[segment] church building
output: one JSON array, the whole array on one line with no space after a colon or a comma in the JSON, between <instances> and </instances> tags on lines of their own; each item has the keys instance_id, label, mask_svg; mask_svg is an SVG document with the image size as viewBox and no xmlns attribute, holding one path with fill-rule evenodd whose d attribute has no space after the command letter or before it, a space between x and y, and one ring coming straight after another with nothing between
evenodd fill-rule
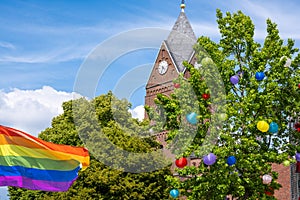
<instances>
[{"instance_id":1,"label":"church building","mask_svg":"<svg viewBox=\"0 0 300 200\"><path fill-rule=\"evenodd\" d=\"M174 89L173 80L178 77L179 73L183 73L185 77L188 77L188 73L182 63L183 61L187 61L194 65L196 59L194 55L193 45L196 44L197 40L191 25L184 11L185 5L186 4L182 4L180 14L171 31L167 39L162 42L160 49L153 68L146 86L146 91L145 104L150 106L154 106L154 99L158 93L162 93L168 95L170 95Z\"/></svg>"},{"instance_id":2,"label":"church building","mask_svg":"<svg viewBox=\"0 0 300 200\"><path fill-rule=\"evenodd\" d=\"M185 13L185 5L183 0L181 6L181 11L168 37L162 43L155 61L146 86L145 106L155 107L154 100L159 93L169 96L173 92L174 88L173 80L177 78L180 73L183 73L185 78L189 78L189 73L181 62L186 61L194 65L196 61L195 54L193 47L197 43L197 38ZM281 190L275 191L275 197L280 200L298 200L299 196L299 188L300 184L299 179L299 175L296 171L296 166L292 164L289 168L282 165L275 164L272 166L273 170L279 173L278 181L282 186ZM161 144L165 145L166 132L157 134L157 139ZM189 165L195 164L193 158L189 158Z\"/></svg>"}]
</instances>

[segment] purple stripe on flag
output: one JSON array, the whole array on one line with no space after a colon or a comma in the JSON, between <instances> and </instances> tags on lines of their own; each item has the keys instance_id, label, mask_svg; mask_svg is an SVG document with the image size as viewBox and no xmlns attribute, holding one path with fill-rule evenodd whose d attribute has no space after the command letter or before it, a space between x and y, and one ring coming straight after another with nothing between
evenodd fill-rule
<instances>
[{"instance_id":1,"label":"purple stripe on flag","mask_svg":"<svg viewBox=\"0 0 300 200\"><path fill-rule=\"evenodd\" d=\"M76 179L76 177L74 180L67 182L55 182L51 181L35 180L26 177L18 176L0 176L0 186L11 186L25 188L32 190L39 190L55 192L60 192L67 191Z\"/></svg>"}]
</instances>

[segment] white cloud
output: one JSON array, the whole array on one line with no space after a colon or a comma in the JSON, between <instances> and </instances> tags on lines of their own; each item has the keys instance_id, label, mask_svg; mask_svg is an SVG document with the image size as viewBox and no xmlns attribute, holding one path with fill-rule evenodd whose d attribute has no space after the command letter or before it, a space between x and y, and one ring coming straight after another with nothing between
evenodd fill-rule
<instances>
[{"instance_id":1,"label":"white cloud","mask_svg":"<svg viewBox=\"0 0 300 200\"><path fill-rule=\"evenodd\" d=\"M129 111L131 114L133 118L137 118L140 122L141 121L144 119L145 108L144 110L144 105L140 105L138 106L133 109L129 109Z\"/></svg>"},{"instance_id":2,"label":"white cloud","mask_svg":"<svg viewBox=\"0 0 300 200\"><path fill-rule=\"evenodd\" d=\"M30 52L22 53L18 55L14 55L10 54L0 56L0 62L22 63L55 63L68 61L78 59L83 59L94 46L94 44L87 44L87 45L79 47L75 45L70 45L66 47L61 47L63 46L58 47L46 52L46 51L42 50L41 52Z\"/></svg>"},{"instance_id":3,"label":"white cloud","mask_svg":"<svg viewBox=\"0 0 300 200\"><path fill-rule=\"evenodd\" d=\"M8 49L15 49L15 46L12 44L8 42L0 41L0 47Z\"/></svg>"},{"instance_id":4,"label":"white cloud","mask_svg":"<svg viewBox=\"0 0 300 200\"><path fill-rule=\"evenodd\" d=\"M234 4L230 4L230 9L234 8L237 10L242 10L247 15L249 15L254 22L256 29L255 33L257 39L264 39L266 35L266 20L269 18L278 25L280 36L284 39L290 38L295 39L300 39L300 35L299 20L300 14L298 11L300 7L298 3L294 2L286 2L282 3L282 1L258 1L260 2L250 0L246 0L241 2L235 2Z\"/></svg>"},{"instance_id":5,"label":"white cloud","mask_svg":"<svg viewBox=\"0 0 300 200\"><path fill-rule=\"evenodd\" d=\"M60 115L63 111L61 106L63 102L73 99L73 93L69 93L61 91L57 91L51 87L45 85L42 89L32 90L26 90L14 89L8 92L0 91L0 124L18 129L28 133L36 136L43 130L51 125L51 121L54 116Z\"/></svg>"},{"instance_id":6,"label":"white cloud","mask_svg":"<svg viewBox=\"0 0 300 200\"><path fill-rule=\"evenodd\" d=\"M10 199L6 196L8 195L7 187L0 187L0 198L1 200L8 199L6 200Z\"/></svg>"},{"instance_id":7,"label":"white cloud","mask_svg":"<svg viewBox=\"0 0 300 200\"><path fill-rule=\"evenodd\" d=\"M196 23L192 23L191 25L197 37L202 36L208 36L213 38L215 37L219 37L220 35L217 23L198 22ZM198 34L199 32L200 34L200 35Z\"/></svg>"}]
</instances>

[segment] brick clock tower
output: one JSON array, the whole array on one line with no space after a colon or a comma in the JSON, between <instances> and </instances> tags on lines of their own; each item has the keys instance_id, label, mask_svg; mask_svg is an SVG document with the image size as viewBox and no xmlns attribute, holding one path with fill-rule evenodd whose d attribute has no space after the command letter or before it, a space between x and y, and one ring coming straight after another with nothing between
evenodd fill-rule
<instances>
[{"instance_id":1,"label":"brick clock tower","mask_svg":"<svg viewBox=\"0 0 300 200\"><path fill-rule=\"evenodd\" d=\"M189 22L184 11L185 5L183 1L181 5L181 10L180 14L171 31L167 39L162 42L161 46L152 70L147 83L146 88L145 104L153 107L155 106L154 99L158 93L162 93L166 95L170 95L174 88L173 84L173 80L178 77L179 73L183 73L186 77L188 75L182 62L186 60L192 64L195 62L194 55L193 45L196 44L197 39Z\"/></svg>"},{"instance_id":2,"label":"brick clock tower","mask_svg":"<svg viewBox=\"0 0 300 200\"><path fill-rule=\"evenodd\" d=\"M148 80L146 87L145 105L152 107L155 107L154 100L159 93L169 96L174 90L173 80L177 78L180 73L184 73L184 77L188 78L190 74L186 70L182 63L183 61L187 61L192 64L196 63L195 53L192 47L196 44L197 40L191 25L184 11L185 5L183 0L181 6L181 11L167 39L163 41L160 48ZM277 164L273 164L272 168L279 173L278 182L283 186L280 190L275 192L275 197L280 200L300 200L299 190L300 188L299 174L294 172L297 170L295 164L288 167ZM157 140L164 146L165 146L166 131L156 135ZM201 161L200 159L189 157L189 165L193 165L197 166ZM299 173L300 171L300 164L299 166Z\"/></svg>"}]
</instances>

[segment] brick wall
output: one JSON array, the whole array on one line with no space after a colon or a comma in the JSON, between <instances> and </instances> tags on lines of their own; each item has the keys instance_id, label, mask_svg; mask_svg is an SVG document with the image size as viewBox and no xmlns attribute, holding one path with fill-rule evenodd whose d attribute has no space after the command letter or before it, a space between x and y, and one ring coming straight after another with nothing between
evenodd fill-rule
<instances>
[{"instance_id":1,"label":"brick wall","mask_svg":"<svg viewBox=\"0 0 300 200\"><path fill-rule=\"evenodd\" d=\"M291 198L291 167L287 166L289 167L284 166L281 164L273 164L271 169L277 172L278 172L278 182L283 186L280 189L275 191L275 197L279 200L290 200Z\"/></svg>"},{"instance_id":2,"label":"brick wall","mask_svg":"<svg viewBox=\"0 0 300 200\"><path fill-rule=\"evenodd\" d=\"M166 49L165 45L163 43L159 52L148 81L146 87L146 89L145 104L151 106L151 107L155 107L154 100L159 93L167 95L170 95L173 91L174 87L173 84L173 80L178 77L178 72L173 62L171 57ZM158 69L159 64L162 60L167 62L169 67L165 74L159 74Z\"/></svg>"}]
</instances>

